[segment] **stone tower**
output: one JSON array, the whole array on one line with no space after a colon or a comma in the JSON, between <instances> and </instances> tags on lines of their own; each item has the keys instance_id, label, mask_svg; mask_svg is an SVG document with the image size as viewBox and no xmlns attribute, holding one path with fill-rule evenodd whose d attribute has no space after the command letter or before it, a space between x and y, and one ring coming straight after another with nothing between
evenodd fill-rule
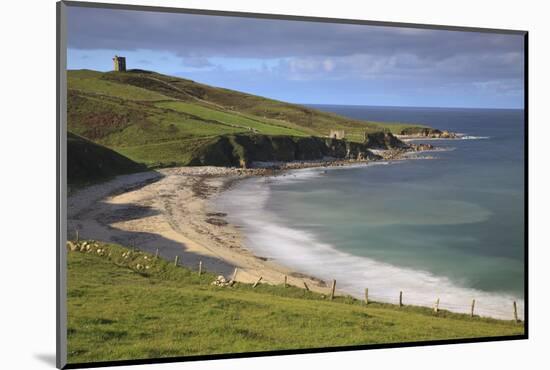
<instances>
[{"instance_id":1,"label":"stone tower","mask_svg":"<svg viewBox=\"0 0 550 370\"><path fill-rule=\"evenodd\" d=\"M122 72L126 71L126 61L125 57L122 57L115 55L114 59L113 57L114 69L116 71L122 71Z\"/></svg>"},{"instance_id":2,"label":"stone tower","mask_svg":"<svg viewBox=\"0 0 550 370\"><path fill-rule=\"evenodd\" d=\"M345 137L345 131L343 130L330 130L329 138L340 139L344 139Z\"/></svg>"}]
</instances>

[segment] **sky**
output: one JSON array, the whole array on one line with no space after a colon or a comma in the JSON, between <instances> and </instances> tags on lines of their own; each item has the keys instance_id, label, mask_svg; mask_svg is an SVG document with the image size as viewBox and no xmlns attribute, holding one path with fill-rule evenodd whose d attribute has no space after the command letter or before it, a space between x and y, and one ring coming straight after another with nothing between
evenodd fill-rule
<instances>
[{"instance_id":1,"label":"sky","mask_svg":"<svg viewBox=\"0 0 550 370\"><path fill-rule=\"evenodd\" d=\"M524 72L523 36L518 35L343 24L204 15L164 13L123 10L68 7L67 25L67 69L88 69L108 71L113 69L112 56L125 56L128 69L144 69L185 78L215 86L223 87L295 103L389 106L498 108L523 108Z\"/></svg>"}]
</instances>

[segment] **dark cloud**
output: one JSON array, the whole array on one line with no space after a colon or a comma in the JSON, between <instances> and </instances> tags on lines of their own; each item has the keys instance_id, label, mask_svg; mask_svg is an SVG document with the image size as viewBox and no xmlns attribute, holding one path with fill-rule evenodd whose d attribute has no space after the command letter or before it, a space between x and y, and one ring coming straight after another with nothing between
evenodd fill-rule
<instances>
[{"instance_id":1,"label":"dark cloud","mask_svg":"<svg viewBox=\"0 0 550 370\"><path fill-rule=\"evenodd\" d=\"M450 31L411 29L373 26L245 18L199 15L162 13L135 11L69 7L68 20L68 47L82 49L122 49L126 50L145 49L168 51L187 57L225 57L272 58L310 56L343 56L357 54L392 55L397 53L417 55L420 59L441 60L460 54L519 52L522 48L522 36Z\"/></svg>"}]
</instances>

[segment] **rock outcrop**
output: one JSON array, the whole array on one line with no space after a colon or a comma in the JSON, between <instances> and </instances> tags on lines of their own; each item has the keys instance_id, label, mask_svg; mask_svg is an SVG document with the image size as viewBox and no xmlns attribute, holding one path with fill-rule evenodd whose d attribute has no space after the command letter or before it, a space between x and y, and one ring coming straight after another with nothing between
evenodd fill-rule
<instances>
[{"instance_id":1,"label":"rock outcrop","mask_svg":"<svg viewBox=\"0 0 550 370\"><path fill-rule=\"evenodd\" d=\"M372 133L365 133L365 139L364 143L368 148L375 149L395 149L408 148L408 145L400 140L391 133L387 132L376 132Z\"/></svg>"},{"instance_id":2,"label":"rock outcrop","mask_svg":"<svg viewBox=\"0 0 550 370\"><path fill-rule=\"evenodd\" d=\"M371 160L382 158L370 151L368 144L351 142L332 138L253 135L238 134L218 137L211 142L199 149L191 160L190 165L211 165L247 168L254 162L267 162L276 161L281 162L317 160L329 157L338 159ZM395 140L400 141L394 137Z\"/></svg>"},{"instance_id":3,"label":"rock outcrop","mask_svg":"<svg viewBox=\"0 0 550 370\"><path fill-rule=\"evenodd\" d=\"M421 143L417 144L413 143L414 144L409 144L410 149L414 151L423 151L434 150L434 146L430 144L425 143Z\"/></svg>"},{"instance_id":4,"label":"rock outcrop","mask_svg":"<svg viewBox=\"0 0 550 370\"><path fill-rule=\"evenodd\" d=\"M440 130L431 128L423 127L410 127L402 130L399 134L403 136L417 137L422 138L456 138L458 137L456 133L450 132L446 130Z\"/></svg>"}]
</instances>

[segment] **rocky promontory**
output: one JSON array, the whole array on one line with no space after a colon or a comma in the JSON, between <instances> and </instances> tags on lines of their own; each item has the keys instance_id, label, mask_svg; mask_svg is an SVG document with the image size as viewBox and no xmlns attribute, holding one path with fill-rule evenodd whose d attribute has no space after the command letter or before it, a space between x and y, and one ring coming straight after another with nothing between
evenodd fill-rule
<instances>
[{"instance_id":1,"label":"rocky promontory","mask_svg":"<svg viewBox=\"0 0 550 370\"><path fill-rule=\"evenodd\" d=\"M247 168L254 167L254 163L278 163L303 162L303 163L323 161L365 161L387 159L387 152L402 153L413 151L422 151L435 149L432 145L424 143L406 143L391 133L382 131L380 132L366 133L362 143L340 139L324 137L303 137L248 134L236 134L217 137L199 149L189 163L194 166L205 166L203 165Z\"/></svg>"},{"instance_id":2,"label":"rocky promontory","mask_svg":"<svg viewBox=\"0 0 550 370\"><path fill-rule=\"evenodd\" d=\"M458 134L446 130L442 130L426 127L409 127L400 131L398 137L403 138L434 138L449 139L458 138L459 136Z\"/></svg>"},{"instance_id":3,"label":"rocky promontory","mask_svg":"<svg viewBox=\"0 0 550 370\"><path fill-rule=\"evenodd\" d=\"M267 135L228 135L216 138L210 143L202 147L191 160L190 165L207 165L237 167L248 168L254 162L280 162L303 161L321 160L327 157L338 159L369 160L376 160L382 158L368 149L371 147L365 143L358 143L340 139L316 137L273 136Z\"/></svg>"}]
</instances>

